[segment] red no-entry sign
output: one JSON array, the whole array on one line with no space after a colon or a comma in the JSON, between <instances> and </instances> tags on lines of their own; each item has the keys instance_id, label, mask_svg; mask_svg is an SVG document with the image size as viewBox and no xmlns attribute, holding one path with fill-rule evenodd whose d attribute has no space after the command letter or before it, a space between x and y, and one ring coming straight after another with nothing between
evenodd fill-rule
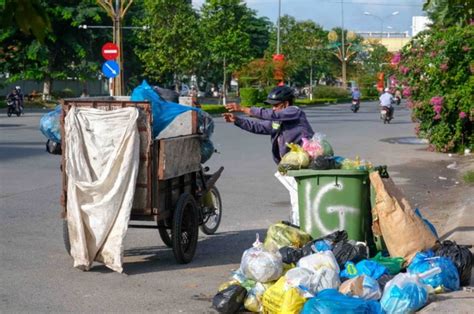
<instances>
[{"instance_id":1,"label":"red no-entry sign","mask_svg":"<svg viewBox=\"0 0 474 314\"><path fill-rule=\"evenodd\" d=\"M109 42L105 44L104 44L102 48L102 56L107 60L111 60L116 59L119 53L119 49L118 48L114 43Z\"/></svg>"}]
</instances>

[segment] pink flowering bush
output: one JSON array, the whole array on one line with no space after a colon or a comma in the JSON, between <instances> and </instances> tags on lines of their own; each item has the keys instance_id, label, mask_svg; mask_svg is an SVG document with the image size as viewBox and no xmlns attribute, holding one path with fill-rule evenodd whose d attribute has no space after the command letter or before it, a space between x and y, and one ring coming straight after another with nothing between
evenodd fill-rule
<instances>
[{"instance_id":1,"label":"pink flowering bush","mask_svg":"<svg viewBox=\"0 0 474 314\"><path fill-rule=\"evenodd\" d=\"M474 36L474 25L467 25L461 26L454 26L443 28L435 28L425 31L414 37L410 43L403 48L400 55L393 55L392 64L396 64L397 78L402 84L403 88L402 93L412 108L414 118L418 123L416 131L417 135L429 139L431 149L442 152L455 151L461 151L465 148L474 148L473 122L474 102L474 77L472 72L473 68L474 52L472 40Z\"/></svg>"}]
</instances>

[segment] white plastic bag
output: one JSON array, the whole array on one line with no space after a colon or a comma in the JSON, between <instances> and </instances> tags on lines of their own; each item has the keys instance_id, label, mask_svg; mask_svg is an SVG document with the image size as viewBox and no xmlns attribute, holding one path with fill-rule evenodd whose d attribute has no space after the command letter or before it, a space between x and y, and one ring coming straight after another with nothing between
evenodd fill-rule
<instances>
[{"instance_id":1,"label":"white plastic bag","mask_svg":"<svg viewBox=\"0 0 474 314\"><path fill-rule=\"evenodd\" d=\"M252 248L246 250L242 256L240 268L245 277L262 283L276 280L281 277L283 269L283 264L281 256L278 252L270 252L264 249L263 244L259 241L259 237L257 233L255 244L254 243Z\"/></svg>"},{"instance_id":2,"label":"white plastic bag","mask_svg":"<svg viewBox=\"0 0 474 314\"><path fill-rule=\"evenodd\" d=\"M334 269L323 266L316 271L312 271L306 268L297 267L290 270L285 274L286 282L287 286L298 288L304 292L303 296L307 298L313 297L315 295L319 292L326 289L333 289L338 288L340 284L339 275Z\"/></svg>"},{"instance_id":3,"label":"white plastic bag","mask_svg":"<svg viewBox=\"0 0 474 314\"><path fill-rule=\"evenodd\" d=\"M310 270L314 272L323 267L333 269L337 273L341 272L335 257L332 251L321 251L323 252L318 252L304 257L300 259L297 265L299 267L305 268Z\"/></svg>"}]
</instances>

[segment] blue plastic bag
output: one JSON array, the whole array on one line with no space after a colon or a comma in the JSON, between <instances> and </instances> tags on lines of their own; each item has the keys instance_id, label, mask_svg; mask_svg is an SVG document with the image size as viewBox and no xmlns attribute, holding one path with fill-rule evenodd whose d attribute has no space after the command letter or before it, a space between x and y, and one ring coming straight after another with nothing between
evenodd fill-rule
<instances>
[{"instance_id":1,"label":"blue plastic bag","mask_svg":"<svg viewBox=\"0 0 474 314\"><path fill-rule=\"evenodd\" d=\"M52 141L59 143L61 142L60 125L60 118L62 109L59 104L53 111L49 112L42 116L40 120L40 130L43 134L46 137Z\"/></svg>"},{"instance_id":2,"label":"blue plastic bag","mask_svg":"<svg viewBox=\"0 0 474 314\"><path fill-rule=\"evenodd\" d=\"M308 300L305 304L300 314L321 314L344 313L383 313L380 305L377 301L371 300L365 300L360 298L356 298L344 295L333 289L327 289L320 292L314 297Z\"/></svg>"},{"instance_id":3,"label":"blue plastic bag","mask_svg":"<svg viewBox=\"0 0 474 314\"><path fill-rule=\"evenodd\" d=\"M352 262L347 262L345 265L345 270L341 271L340 276L346 278L353 278L362 275L366 275L371 277L376 280L384 274L388 274L388 269L384 266L374 261L368 260L363 260L355 264Z\"/></svg>"},{"instance_id":4,"label":"blue plastic bag","mask_svg":"<svg viewBox=\"0 0 474 314\"><path fill-rule=\"evenodd\" d=\"M131 97L131 101L150 101L152 105L152 111L153 125L152 132L153 138L155 137L173 121L175 117L189 110L199 111L199 109L171 102L168 102L161 98L151 86L144 80L141 85L140 85L133 90Z\"/></svg>"},{"instance_id":5,"label":"blue plastic bag","mask_svg":"<svg viewBox=\"0 0 474 314\"><path fill-rule=\"evenodd\" d=\"M320 241L315 241L314 246L317 252L328 251L332 249L332 247L327 241L323 240L318 240Z\"/></svg>"},{"instance_id":6,"label":"blue plastic bag","mask_svg":"<svg viewBox=\"0 0 474 314\"><path fill-rule=\"evenodd\" d=\"M407 269L410 274L420 274L438 266L442 271L440 273L430 277L421 279L422 283L429 285L435 289L455 291L460 289L460 283L459 274L456 267L452 261L448 258L435 256L432 251L418 252Z\"/></svg>"},{"instance_id":7,"label":"blue plastic bag","mask_svg":"<svg viewBox=\"0 0 474 314\"><path fill-rule=\"evenodd\" d=\"M402 314L417 311L425 305L428 299L428 289L422 284L417 276L405 273L400 273L386 284L383 295L380 301L381 306L384 312L391 314L392 313L398 313Z\"/></svg>"},{"instance_id":8,"label":"blue plastic bag","mask_svg":"<svg viewBox=\"0 0 474 314\"><path fill-rule=\"evenodd\" d=\"M418 208L415 208L415 214L419 216L434 235L435 235L436 239L440 239L439 238L438 234L433 224L423 217L421 213Z\"/></svg>"}]
</instances>

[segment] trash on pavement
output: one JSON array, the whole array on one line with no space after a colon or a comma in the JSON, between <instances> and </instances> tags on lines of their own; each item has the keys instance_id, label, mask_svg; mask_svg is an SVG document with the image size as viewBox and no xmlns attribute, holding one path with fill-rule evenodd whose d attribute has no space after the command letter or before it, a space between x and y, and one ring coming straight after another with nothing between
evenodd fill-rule
<instances>
[{"instance_id":1,"label":"trash on pavement","mask_svg":"<svg viewBox=\"0 0 474 314\"><path fill-rule=\"evenodd\" d=\"M414 312L420 309L427 303L428 297L428 287L419 280L423 278L428 278L441 271L439 268L434 268L429 271L422 274L417 275L406 273L400 273L387 283L380 301L383 310L387 313L405 313Z\"/></svg>"},{"instance_id":2,"label":"trash on pavement","mask_svg":"<svg viewBox=\"0 0 474 314\"><path fill-rule=\"evenodd\" d=\"M240 268L246 278L263 283L276 280L281 277L283 270L283 265L280 254L277 252L271 252L265 249L259 240L258 233L252 248L248 249L243 253Z\"/></svg>"},{"instance_id":3,"label":"trash on pavement","mask_svg":"<svg viewBox=\"0 0 474 314\"><path fill-rule=\"evenodd\" d=\"M306 256L302 258L298 261L297 266L308 269L314 272L315 271L322 267L330 268L335 270L338 274L340 270L334 255L331 251L322 251L324 252L319 252Z\"/></svg>"},{"instance_id":4,"label":"trash on pavement","mask_svg":"<svg viewBox=\"0 0 474 314\"><path fill-rule=\"evenodd\" d=\"M214 308L220 313L224 313L228 314L235 313L239 310L244 303L245 298L247 293L247 290L239 285L232 285L217 293L213 298L212 303Z\"/></svg>"},{"instance_id":5,"label":"trash on pavement","mask_svg":"<svg viewBox=\"0 0 474 314\"><path fill-rule=\"evenodd\" d=\"M419 209L417 208L415 208L415 213L422 219L425 224L433 234L436 238L437 239L439 238L438 234L434 226L429 220L424 218L421 213Z\"/></svg>"},{"instance_id":6,"label":"trash on pavement","mask_svg":"<svg viewBox=\"0 0 474 314\"><path fill-rule=\"evenodd\" d=\"M362 275L366 275L376 279L380 278L383 274L387 274L388 272L387 268L381 264L378 263L372 260L363 260L355 264L352 262L347 262L344 270L340 274L341 277L346 278L353 278Z\"/></svg>"},{"instance_id":7,"label":"trash on pavement","mask_svg":"<svg viewBox=\"0 0 474 314\"><path fill-rule=\"evenodd\" d=\"M62 110L59 104L54 110L47 113L42 116L40 120L40 130L46 138L56 143L61 143L60 124L60 118Z\"/></svg>"},{"instance_id":8,"label":"trash on pavement","mask_svg":"<svg viewBox=\"0 0 474 314\"><path fill-rule=\"evenodd\" d=\"M274 224L269 227L267 233L264 243L264 248L270 251L277 251L281 248L287 246L297 248L301 248L307 243L311 241L311 236L297 227L290 224L286 222L281 222Z\"/></svg>"},{"instance_id":9,"label":"trash on pavement","mask_svg":"<svg viewBox=\"0 0 474 314\"><path fill-rule=\"evenodd\" d=\"M454 241L444 240L440 245L435 251L435 255L445 257L451 260L455 265L458 271L460 279L460 286L466 286L470 285L471 274L473 265L473 256L471 252L467 246L459 245Z\"/></svg>"},{"instance_id":10,"label":"trash on pavement","mask_svg":"<svg viewBox=\"0 0 474 314\"><path fill-rule=\"evenodd\" d=\"M322 291L316 296L308 300L305 304L300 314L311 314L318 313L322 314L339 313L360 313L377 314L382 313L381 307L379 302L372 300L364 300L364 299L347 296L334 289L327 289Z\"/></svg>"},{"instance_id":11,"label":"trash on pavement","mask_svg":"<svg viewBox=\"0 0 474 314\"><path fill-rule=\"evenodd\" d=\"M285 173L289 170L297 170L307 168L309 164L310 160L308 153L301 148L298 144L290 143L285 144L290 148L290 151L283 156L278 166L278 172Z\"/></svg>"},{"instance_id":12,"label":"trash on pavement","mask_svg":"<svg viewBox=\"0 0 474 314\"><path fill-rule=\"evenodd\" d=\"M459 275L455 265L451 260L445 257L434 256L432 251L425 252L418 252L406 270L412 274L421 274L434 268L438 268L442 270L437 274L420 280L425 284L430 285L437 292L444 292L445 290L454 291L459 290L460 284Z\"/></svg>"},{"instance_id":13,"label":"trash on pavement","mask_svg":"<svg viewBox=\"0 0 474 314\"><path fill-rule=\"evenodd\" d=\"M262 302L263 295L266 290L266 287L262 284L257 282L254 287L249 290L245 299L244 304L245 309L252 312L262 312L263 309Z\"/></svg>"},{"instance_id":14,"label":"trash on pavement","mask_svg":"<svg viewBox=\"0 0 474 314\"><path fill-rule=\"evenodd\" d=\"M405 258L405 263L409 263L416 253L434 247L436 242L436 238L419 216L415 213L405 197L390 178L382 180L378 172L370 172L370 181L376 192L376 199L374 208L372 209L373 223L372 228L375 236L383 236L384 241L391 256Z\"/></svg>"},{"instance_id":15,"label":"trash on pavement","mask_svg":"<svg viewBox=\"0 0 474 314\"><path fill-rule=\"evenodd\" d=\"M351 296L359 297L363 299L370 300L378 300L382 297L381 290L379 284L376 280L369 276L362 275L351 279L344 281L339 288L339 292L346 295Z\"/></svg>"},{"instance_id":16,"label":"trash on pavement","mask_svg":"<svg viewBox=\"0 0 474 314\"><path fill-rule=\"evenodd\" d=\"M386 267L390 275L395 275L399 273L403 267L404 261L404 259L400 257L386 257L382 255L382 252L380 252L374 257L370 259Z\"/></svg>"},{"instance_id":17,"label":"trash on pavement","mask_svg":"<svg viewBox=\"0 0 474 314\"><path fill-rule=\"evenodd\" d=\"M291 287L286 284L286 279L283 275L276 283L266 290L264 294L263 293L262 304L264 309L263 312L266 313L292 313L296 314L300 312L301 309L306 301L306 298L303 297L297 288Z\"/></svg>"},{"instance_id":18,"label":"trash on pavement","mask_svg":"<svg viewBox=\"0 0 474 314\"><path fill-rule=\"evenodd\" d=\"M334 246L332 250L341 269L348 261L356 263L368 257L367 247L364 243L351 240L342 240L344 241L337 242Z\"/></svg>"}]
</instances>

